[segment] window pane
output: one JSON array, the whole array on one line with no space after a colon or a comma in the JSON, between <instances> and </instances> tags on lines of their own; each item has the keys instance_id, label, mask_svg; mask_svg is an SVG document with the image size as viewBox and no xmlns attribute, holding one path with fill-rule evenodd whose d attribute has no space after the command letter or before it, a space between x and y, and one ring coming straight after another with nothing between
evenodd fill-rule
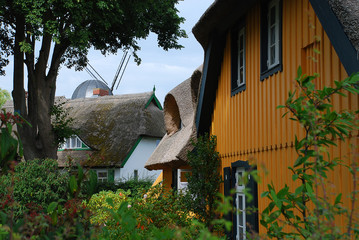
<instances>
[{"instance_id":1,"label":"window pane","mask_svg":"<svg viewBox=\"0 0 359 240\"><path fill-rule=\"evenodd\" d=\"M244 73L243 68L241 68L240 73L239 85L243 84L244 82Z\"/></svg>"},{"instance_id":2,"label":"window pane","mask_svg":"<svg viewBox=\"0 0 359 240\"><path fill-rule=\"evenodd\" d=\"M270 13L270 25L271 25L275 24L276 20L276 7L274 6L272 7L271 7L270 11L269 15Z\"/></svg>"},{"instance_id":3,"label":"window pane","mask_svg":"<svg viewBox=\"0 0 359 240\"><path fill-rule=\"evenodd\" d=\"M242 50L243 50L244 46L243 42L244 44L243 34L241 34L240 36L240 40L239 43L240 41L239 45L239 49Z\"/></svg>"},{"instance_id":4,"label":"window pane","mask_svg":"<svg viewBox=\"0 0 359 240\"><path fill-rule=\"evenodd\" d=\"M270 64L274 64L275 62L275 57L276 59L275 54L275 46L276 45L270 47Z\"/></svg>"},{"instance_id":5,"label":"window pane","mask_svg":"<svg viewBox=\"0 0 359 240\"><path fill-rule=\"evenodd\" d=\"M66 148L70 148L70 138L67 138L65 144L65 146Z\"/></svg>"},{"instance_id":6,"label":"window pane","mask_svg":"<svg viewBox=\"0 0 359 240\"><path fill-rule=\"evenodd\" d=\"M71 148L75 148L76 146L76 137L74 136L72 137L71 138Z\"/></svg>"},{"instance_id":7,"label":"window pane","mask_svg":"<svg viewBox=\"0 0 359 240\"><path fill-rule=\"evenodd\" d=\"M276 43L276 29L274 25L272 28L271 26L270 33L270 45L272 45Z\"/></svg>"},{"instance_id":8,"label":"window pane","mask_svg":"<svg viewBox=\"0 0 359 240\"><path fill-rule=\"evenodd\" d=\"M98 177L101 178L107 178L107 172L98 172Z\"/></svg>"}]
</instances>

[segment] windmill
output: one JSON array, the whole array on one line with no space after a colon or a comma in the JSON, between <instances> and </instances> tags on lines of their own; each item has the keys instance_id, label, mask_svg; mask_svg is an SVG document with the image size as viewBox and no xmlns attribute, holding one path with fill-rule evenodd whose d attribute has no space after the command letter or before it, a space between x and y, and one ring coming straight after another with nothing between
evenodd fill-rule
<instances>
[{"instance_id":1,"label":"windmill","mask_svg":"<svg viewBox=\"0 0 359 240\"><path fill-rule=\"evenodd\" d=\"M128 50L127 50L125 51L124 51L123 55L116 72L110 87L103 77L98 73L92 65L88 62L86 67L85 68L86 71L90 76L96 80L104 82L110 89L112 93L117 81L116 91L117 90L121 81L129 61L131 54L128 54Z\"/></svg>"}]
</instances>

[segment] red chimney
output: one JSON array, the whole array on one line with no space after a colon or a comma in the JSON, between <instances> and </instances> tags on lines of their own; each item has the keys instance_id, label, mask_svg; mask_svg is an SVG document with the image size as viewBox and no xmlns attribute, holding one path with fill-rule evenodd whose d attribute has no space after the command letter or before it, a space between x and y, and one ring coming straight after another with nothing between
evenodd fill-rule
<instances>
[{"instance_id":1,"label":"red chimney","mask_svg":"<svg viewBox=\"0 0 359 240\"><path fill-rule=\"evenodd\" d=\"M93 91L93 95L104 96L109 95L109 91L101 88L94 88Z\"/></svg>"}]
</instances>

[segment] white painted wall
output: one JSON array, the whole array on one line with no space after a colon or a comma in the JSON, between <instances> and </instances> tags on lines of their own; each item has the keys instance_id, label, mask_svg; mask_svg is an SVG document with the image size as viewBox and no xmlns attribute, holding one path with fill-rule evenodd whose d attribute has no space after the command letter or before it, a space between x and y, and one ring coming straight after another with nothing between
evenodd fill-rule
<instances>
[{"instance_id":1,"label":"white painted wall","mask_svg":"<svg viewBox=\"0 0 359 240\"><path fill-rule=\"evenodd\" d=\"M154 170L150 171L144 168L145 164L157 146L157 140L160 140L160 138L142 137L142 138L123 168L117 169L115 171L115 181L126 180L134 176L134 170L137 170L139 179L146 178L153 178L153 182L158 176L162 170Z\"/></svg>"}]
</instances>

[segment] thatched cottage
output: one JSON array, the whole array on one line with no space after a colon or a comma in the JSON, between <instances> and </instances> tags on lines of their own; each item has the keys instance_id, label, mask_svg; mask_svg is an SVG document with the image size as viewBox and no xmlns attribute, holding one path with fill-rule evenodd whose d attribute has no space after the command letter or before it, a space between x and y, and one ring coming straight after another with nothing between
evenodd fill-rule
<instances>
[{"instance_id":1,"label":"thatched cottage","mask_svg":"<svg viewBox=\"0 0 359 240\"><path fill-rule=\"evenodd\" d=\"M77 136L67 139L65 143L58 151L58 161L60 167L65 167L69 165L69 161L81 162L85 166L90 167L96 171L100 181L118 181L122 179L128 179L132 177L147 178L156 178L159 172L150 172L143 167L145 163L165 133L162 107L155 95L155 90L148 92L135 94L113 95L108 88L99 81L91 80L83 83L75 90L71 100L66 100L64 107L68 110L70 115L74 120L72 127L78 132Z\"/></svg>"},{"instance_id":2,"label":"thatched cottage","mask_svg":"<svg viewBox=\"0 0 359 240\"><path fill-rule=\"evenodd\" d=\"M170 91L166 96L164 102L164 117L166 133L153 153L145 164L145 168L151 170L163 170L164 187L171 188L180 190L186 188L187 182L185 178L185 172L189 171L187 163L187 154L192 148L191 140L196 138L197 133L194 120L197 103L197 97L199 85L202 73L201 67L194 71L191 77L180 84Z\"/></svg>"}]
</instances>

